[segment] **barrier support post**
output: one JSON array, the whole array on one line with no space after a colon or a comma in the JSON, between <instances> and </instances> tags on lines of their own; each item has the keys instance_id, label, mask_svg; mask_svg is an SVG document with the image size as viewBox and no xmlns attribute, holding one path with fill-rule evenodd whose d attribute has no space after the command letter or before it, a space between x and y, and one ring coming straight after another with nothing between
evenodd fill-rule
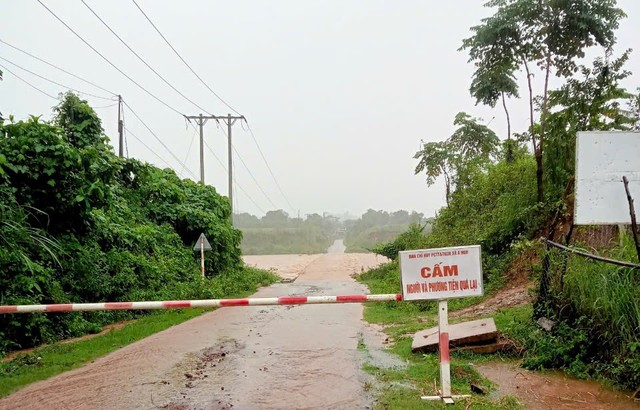
<instances>
[{"instance_id":1,"label":"barrier support post","mask_svg":"<svg viewBox=\"0 0 640 410\"><path fill-rule=\"evenodd\" d=\"M438 305L439 346L440 366L440 395L434 396L422 396L422 400L441 400L446 404L454 404L454 398L463 398L470 397L470 395L459 395L453 396L451 390L451 378L450 363L449 340L448 309L447 300L439 300Z\"/></svg>"}]
</instances>

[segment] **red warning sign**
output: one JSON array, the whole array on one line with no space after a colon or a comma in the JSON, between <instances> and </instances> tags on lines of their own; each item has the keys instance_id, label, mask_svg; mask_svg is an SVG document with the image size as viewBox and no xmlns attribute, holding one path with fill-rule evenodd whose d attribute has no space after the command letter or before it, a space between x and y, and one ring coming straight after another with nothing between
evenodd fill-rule
<instances>
[{"instance_id":1,"label":"red warning sign","mask_svg":"<svg viewBox=\"0 0 640 410\"><path fill-rule=\"evenodd\" d=\"M402 284L403 300L438 300L483 295L483 290L480 245L471 246L405 251L399 253Z\"/></svg>"}]
</instances>

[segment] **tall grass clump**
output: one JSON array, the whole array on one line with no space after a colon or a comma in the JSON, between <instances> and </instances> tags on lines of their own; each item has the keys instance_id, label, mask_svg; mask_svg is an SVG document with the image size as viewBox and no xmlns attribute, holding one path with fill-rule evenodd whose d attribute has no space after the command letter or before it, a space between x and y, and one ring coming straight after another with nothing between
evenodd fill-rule
<instances>
[{"instance_id":1,"label":"tall grass clump","mask_svg":"<svg viewBox=\"0 0 640 410\"><path fill-rule=\"evenodd\" d=\"M535 368L552 367L564 368L578 377L607 377L625 389L636 389L640 384L640 269L627 268L553 251L551 255L550 274L550 293L554 296L545 313L557 321L555 328L533 347L525 364ZM619 245L606 252L607 257L624 261L633 261L637 258L633 242L629 235L622 232ZM567 354L567 346L573 346L579 353L574 355Z\"/></svg>"}]
</instances>

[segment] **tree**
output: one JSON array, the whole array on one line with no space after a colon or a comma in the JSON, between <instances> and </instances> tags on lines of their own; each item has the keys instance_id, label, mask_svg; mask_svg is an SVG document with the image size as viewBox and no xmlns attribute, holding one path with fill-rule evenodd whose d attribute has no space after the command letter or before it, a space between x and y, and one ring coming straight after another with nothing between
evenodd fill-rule
<instances>
[{"instance_id":1,"label":"tree","mask_svg":"<svg viewBox=\"0 0 640 410\"><path fill-rule=\"evenodd\" d=\"M260 221L259 218L249 213L244 212L235 215L234 217L235 223L238 228L246 228L258 226Z\"/></svg>"},{"instance_id":2,"label":"tree","mask_svg":"<svg viewBox=\"0 0 640 410\"><path fill-rule=\"evenodd\" d=\"M506 102L506 98L519 97L518 92L518 88L511 64L507 61L503 61L488 67L479 67L474 74L471 85L470 90L471 95L476 98L476 105L479 103L490 106L494 108L500 98L505 112L507 126L507 162L513 161L511 138L511 124L509 111Z\"/></svg>"},{"instance_id":3,"label":"tree","mask_svg":"<svg viewBox=\"0 0 640 410\"><path fill-rule=\"evenodd\" d=\"M640 130L640 88L636 89L637 94L631 95L628 102L628 110L627 112L629 116L633 121L632 130Z\"/></svg>"},{"instance_id":4,"label":"tree","mask_svg":"<svg viewBox=\"0 0 640 410\"><path fill-rule=\"evenodd\" d=\"M276 210L274 211L268 211L261 219L261 220L265 226L274 227L287 227L289 220L289 215L285 211L281 210Z\"/></svg>"},{"instance_id":5,"label":"tree","mask_svg":"<svg viewBox=\"0 0 640 410\"><path fill-rule=\"evenodd\" d=\"M620 86L620 82L632 74L623 68L628 59L631 50L627 50L622 56L611 61L607 58L596 58L591 68L583 66L579 67L582 79L571 78L558 90L549 91L549 107L551 111L548 117L549 130L547 134L547 148L544 154L545 161L548 165L547 179L555 189L562 190L575 171L575 144L577 131L613 130L627 130L633 128L634 120L630 112L621 108L621 102L633 96Z\"/></svg>"},{"instance_id":6,"label":"tree","mask_svg":"<svg viewBox=\"0 0 640 410\"><path fill-rule=\"evenodd\" d=\"M461 111L455 116L454 125L459 126L446 141L425 143L422 150L415 153L414 158L420 160L415 170L415 174L425 172L427 177L427 185L432 185L440 175L444 175L446 191L445 197L448 205L453 187L455 186L462 187L469 183L471 174L474 170L481 169L493 160L498 153L499 140L495 133L485 125L479 124L479 120Z\"/></svg>"},{"instance_id":7,"label":"tree","mask_svg":"<svg viewBox=\"0 0 640 410\"><path fill-rule=\"evenodd\" d=\"M482 24L471 28L475 35L464 40L461 49L469 51L470 61L474 62L480 74L493 71L500 67L511 67L512 72L524 66L529 94L530 124L529 132L536 160L537 201L542 202L544 198L543 181L543 155L545 136L548 128L549 102L549 79L552 72L559 77L571 77L577 70L576 59L584 56L584 49L598 44L606 49L611 49L615 42L614 32L625 15L623 11L615 6L615 0L492 0L485 4L489 7L498 7L494 15L482 20ZM544 75L544 83L539 110L540 127L535 127L534 106L535 97L533 91L531 65L539 66ZM496 77L503 81L505 75Z\"/></svg>"},{"instance_id":8,"label":"tree","mask_svg":"<svg viewBox=\"0 0 640 410\"><path fill-rule=\"evenodd\" d=\"M69 142L74 146L78 148L83 148L100 144L106 142L101 124L101 120L94 110L89 105L87 101L80 99L77 95L72 92L67 92L63 97L61 103L54 108L54 115L53 122L64 130Z\"/></svg>"}]
</instances>

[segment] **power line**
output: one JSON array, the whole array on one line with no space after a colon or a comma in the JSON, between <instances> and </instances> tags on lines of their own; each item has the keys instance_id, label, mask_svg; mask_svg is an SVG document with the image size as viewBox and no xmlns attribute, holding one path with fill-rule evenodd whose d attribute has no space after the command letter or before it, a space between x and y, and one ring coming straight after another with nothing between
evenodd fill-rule
<instances>
[{"instance_id":1,"label":"power line","mask_svg":"<svg viewBox=\"0 0 640 410\"><path fill-rule=\"evenodd\" d=\"M149 69L159 78L172 89L185 99L195 106L201 110L206 112L207 110L203 108L198 104L185 95L175 87L152 67L117 34L87 3L83 0L80 0L102 24L133 54Z\"/></svg>"},{"instance_id":2,"label":"power line","mask_svg":"<svg viewBox=\"0 0 640 410\"><path fill-rule=\"evenodd\" d=\"M279 209L267 194L262 187L255 177L253 173L247 165L244 160L239 153L234 145L232 145L232 148L249 174L251 178L252 178L256 185L269 202L274 208L275 209ZM223 133L227 138L227 134L224 129L225 128L220 127Z\"/></svg>"},{"instance_id":3,"label":"power line","mask_svg":"<svg viewBox=\"0 0 640 410\"><path fill-rule=\"evenodd\" d=\"M118 103L113 103L115 104L111 104L102 106L91 106L91 108L95 110L96 109L102 109L114 107L118 105Z\"/></svg>"},{"instance_id":4,"label":"power line","mask_svg":"<svg viewBox=\"0 0 640 410\"><path fill-rule=\"evenodd\" d=\"M265 212L255 201L234 178L234 182L235 184L238 188L254 205L257 209L263 213L265 213ZM222 160L219 158L215 152L209 145L205 139L204 143L206 147L209 151L214 157L223 169L226 173L227 172L227 168L224 164ZM192 123L192 125L195 130L195 127Z\"/></svg>"},{"instance_id":5,"label":"power line","mask_svg":"<svg viewBox=\"0 0 640 410\"><path fill-rule=\"evenodd\" d=\"M167 167L171 168L171 165L166 161L158 154L146 144L143 140L139 138L132 132L127 128L123 128L126 130L127 134L129 134L133 137L152 153L166 165L167 165Z\"/></svg>"},{"instance_id":6,"label":"power line","mask_svg":"<svg viewBox=\"0 0 640 410\"><path fill-rule=\"evenodd\" d=\"M87 41L59 17L40 0L37 0L40 5L41 5L52 15L69 30L75 35L84 43L89 47L105 61L133 83L146 93L159 102L171 110L182 116L184 115L179 111L165 102L149 91L144 87L134 80L123 71L114 64Z\"/></svg>"},{"instance_id":7,"label":"power line","mask_svg":"<svg viewBox=\"0 0 640 410\"><path fill-rule=\"evenodd\" d=\"M195 179L195 175L191 171L167 146L157 135L156 133L151 130L151 129L141 118L130 106L127 102L123 100L124 105L128 108L131 112L142 124L154 137L169 153L179 164L186 168L187 172Z\"/></svg>"},{"instance_id":8,"label":"power line","mask_svg":"<svg viewBox=\"0 0 640 410\"><path fill-rule=\"evenodd\" d=\"M227 168L221 160L217 155L214 150L210 147L206 141L205 140L205 145L208 149L209 151L214 157L221 166L225 172L227 172Z\"/></svg>"},{"instance_id":9,"label":"power line","mask_svg":"<svg viewBox=\"0 0 640 410\"><path fill-rule=\"evenodd\" d=\"M260 212L265 213L266 213L255 201L244 189L234 178L234 182L235 184L238 188L253 204ZM215 153L213 149L212 149L205 140L205 145L210 152L222 167L227 172L227 168L217 155Z\"/></svg>"},{"instance_id":10,"label":"power line","mask_svg":"<svg viewBox=\"0 0 640 410\"><path fill-rule=\"evenodd\" d=\"M232 145L233 150L236 154L247 171L259 189L265 197L274 208L274 209L278 209L278 208L272 200L267 194L257 180L250 169L245 162L236 148Z\"/></svg>"},{"instance_id":11,"label":"power line","mask_svg":"<svg viewBox=\"0 0 640 410\"><path fill-rule=\"evenodd\" d=\"M132 0L135 5L143 15L165 42L173 51L185 65L198 79L214 96L237 115L241 115L238 111L231 106L212 89L195 71L172 45L157 27L142 9L135 0Z\"/></svg>"},{"instance_id":12,"label":"power line","mask_svg":"<svg viewBox=\"0 0 640 410\"><path fill-rule=\"evenodd\" d=\"M236 109L231 106L214 91L195 71L172 45L139 5L136 0L131 0L134 4L165 42L186 66L198 79L213 95L231 110L238 115L241 115ZM254 134L245 118L246 125L259 151L261 156L267 167L279 191L291 209L295 211L295 209L291 204L281 187L274 174L263 152L256 139Z\"/></svg>"},{"instance_id":13,"label":"power line","mask_svg":"<svg viewBox=\"0 0 640 410\"><path fill-rule=\"evenodd\" d=\"M291 204L281 187L270 166L252 130L247 120L245 118L245 122L248 130L262 158L280 193L285 200L289 206L291 210L295 212L295 208Z\"/></svg>"},{"instance_id":14,"label":"power line","mask_svg":"<svg viewBox=\"0 0 640 410\"><path fill-rule=\"evenodd\" d=\"M0 43L2 43L33 58L54 68L62 72L72 76L86 83L110 94L115 95L117 94L113 92L81 77L53 64L48 62L43 59L32 54L0 39Z\"/></svg>"},{"instance_id":15,"label":"power line","mask_svg":"<svg viewBox=\"0 0 640 410\"><path fill-rule=\"evenodd\" d=\"M187 164L186 163L188 160L189 155L192 148L193 143L195 139L197 132L194 132L191 139L183 164ZM184 165L181 171L181 176L184 171L185 170Z\"/></svg>"},{"instance_id":16,"label":"power line","mask_svg":"<svg viewBox=\"0 0 640 410\"><path fill-rule=\"evenodd\" d=\"M58 100L58 98L44 91L30 83L26 80L14 73L10 70L4 66L0 64L0 67L4 69L7 72L36 90L45 95L53 99Z\"/></svg>"},{"instance_id":17,"label":"power line","mask_svg":"<svg viewBox=\"0 0 640 410\"><path fill-rule=\"evenodd\" d=\"M127 137L127 133L125 132L124 125L126 124L125 117L125 112L123 108L122 110L122 103L121 105L122 99L120 95L119 98L118 109L122 116L121 122L123 131L123 138L125 143L126 157L127 158L129 158L128 142Z\"/></svg>"},{"instance_id":18,"label":"power line","mask_svg":"<svg viewBox=\"0 0 640 410\"><path fill-rule=\"evenodd\" d=\"M79 94L82 94L93 97L110 101L112 101L112 98L97 95L78 90L73 88L57 82L23 67L5 58L0 56L0 59L16 67L37 77L54 84L67 89L75 92Z\"/></svg>"}]
</instances>

